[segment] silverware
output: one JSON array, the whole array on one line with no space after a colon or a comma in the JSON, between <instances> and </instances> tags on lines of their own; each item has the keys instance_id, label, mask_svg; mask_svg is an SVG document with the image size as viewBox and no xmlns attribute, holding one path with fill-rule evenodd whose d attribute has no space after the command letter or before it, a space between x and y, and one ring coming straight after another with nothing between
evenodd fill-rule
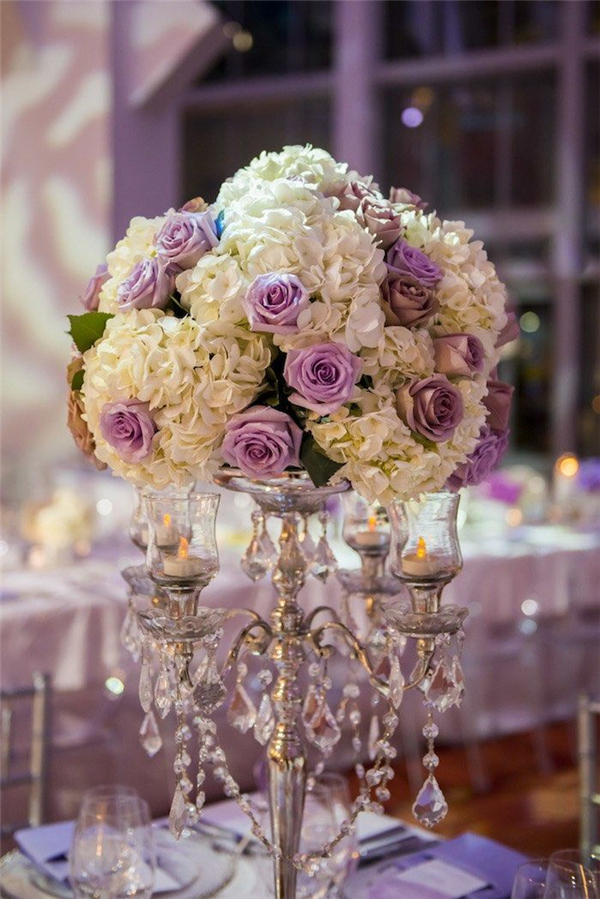
<instances>
[{"instance_id":1,"label":"silverware","mask_svg":"<svg viewBox=\"0 0 600 899\"><path fill-rule=\"evenodd\" d=\"M425 848L430 848L437 845L437 841L424 839L415 835L370 848L360 853L359 867L363 867L375 862L392 856L396 857L413 853Z\"/></svg>"}]
</instances>

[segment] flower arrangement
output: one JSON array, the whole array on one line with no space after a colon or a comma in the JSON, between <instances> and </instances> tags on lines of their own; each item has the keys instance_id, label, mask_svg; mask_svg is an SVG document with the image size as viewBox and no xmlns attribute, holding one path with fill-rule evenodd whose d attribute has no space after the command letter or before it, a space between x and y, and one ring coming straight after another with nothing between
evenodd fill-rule
<instances>
[{"instance_id":1,"label":"flower arrangement","mask_svg":"<svg viewBox=\"0 0 600 899\"><path fill-rule=\"evenodd\" d=\"M82 298L86 313L71 317L71 334L79 355L71 364L71 421L80 446L123 478L159 488L195 479L206 480L223 464L236 466L251 477L268 477L296 467L305 468L317 485L346 477L366 499L409 498L423 492L475 482L488 474L506 445L511 388L494 379L501 345L516 336L514 321L506 310L506 292L481 244L461 222L441 221L414 193L394 188L387 200L371 179L350 171L323 150L292 145L277 153L263 153L223 184L213 206L198 198L155 219L133 218L126 234L91 280Z\"/></svg>"}]
</instances>

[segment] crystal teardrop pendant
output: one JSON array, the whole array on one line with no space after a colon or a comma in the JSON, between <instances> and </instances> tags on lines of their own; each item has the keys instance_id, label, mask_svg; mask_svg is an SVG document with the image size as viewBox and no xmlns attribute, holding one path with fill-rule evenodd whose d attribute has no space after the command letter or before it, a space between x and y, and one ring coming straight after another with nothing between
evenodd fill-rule
<instances>
[{"instance_id":1,"label":"crystal teardrop pendant","mask_svg":"<svg viewBox=\"0 0 600 899\"><path fill-rule=\"evenodd\" d=\"M240 566L244 572L252 581L256 582L264 578L269 570L270 566L269 560L263 555L260 539L254 536L249 545L240 562Z\"/></svg>"},{"instance_id":2,"label":"crystal teardrop pendant","mask_svg":"<svg viewBox=\"0 0 600 899\"><path fill-rule=\"evenodd\" d=\"M162 668L156 680L154 691L154 702L161 718L165 718L171 708L172 702L172 697L170 691L170 682L167 672Z\"/></svg>"},{"instance_id":3,"label":"crystal teardrop pendant","mask_svg":"<svg viewBox=\"0 0 600 899\"><path fill-rule=\"evenodd\" d=\"M327 703L323 699L316 714L306 732L308 739L324 753L328 755L341 737L341 730L333 713Z\"/></svg>"},{"instance_id":4,"label":"crystal teardrop pendant","mask_svg":"<svg viewBox=\"0 0 600 899\"><path fill-rule=\"evenodd\" d=\"M150 666L144 661L141 667L139 685L139 695L140 703L144 712L148 713L151 709L153 698L152 680L151 677Z\"/></svg>"},{"instance_id":5,"label":"crystal teardrop pendant","mask_svg":"<svg viewBox=\"0 0 600 899\"><path fill-rule=\"evenodd\" d=\"M227 713L228 720L230 724L242 733L245 733L254 726L256 720L257 714L256 708L242 684L237 682L235 688Z\"/></svg>"},{"instance_id":6,"label":"crystal teardrop pendant","mask_svg":"<svg viewBox=\"0 0 600 899\"><path fill-rule=\"evenodd\" d=\"M162 746L162 740L153 711L149 711L146 715L139 730L140 743L150 758L158 753Z\"/></svg>"},{"instance_id":7,"label":"crystal teardrop pendant","mask_svg":"<svg viewBox=\"0 0 600 899\"><path fill-rule=\"evenodd\" d=\"M370 722L368 740L368 751L370 760L374 760L378 752L377 744L379 740L380 730L379 719L377 714L373 714Z\"/></svg>"},{"instance_id":8,"label":"crystal teardrop pendant","mask_svg":"<svg viewBox=\"0 0 600 899\"><path fill-rule=\"evenodd\" d=\"M139 658L140 646L140 638L136 615L132 607L130 606L123 622L120 633L120 641L123 647L131 654L135 661Z\"/></svg>"},{"instance_id":9,"label":"crystal teardrop pendant","mask_svg":"<svg viewBox=\"0 0 600 899\"><path fill-rule=\"evenodd\" d=\"M264 694L261 700L258 713L255 720L253 733L257 741L263 745L267 743L270 738L274 728L274 720L273 711L270 698L267 694Z\"/></svg>"},{"instance_id":10,"label":"crystal teardrop pendant","mask_svg":"<svg viewBox=\"0 0 600 899\"><path fill-rule=\"evenodd\" d=\"M185 795L178 786L175 791L169 815L169 825L171 832L176 839L179 839L187 822L187 813Z\"/></svg>"},{"instance_id":11,"label":"crystal teardrop pendant","mask_svg":"<svg viewBox=\"0 0 600 899\"><path fill-rule=\"evenodd\" d=\"M426 779L414 802L412 809L413 813L418 821L427 827L431 828L441 822L448 812L448 805L436 779L431 773Z\"/></svg>"},{"instance_id":12,"label":"crystal teardrop pendant","mask_svg":"<svg viewBox=\"0 0 600 899\"><path fill-rule=\"evenodd\" d=\"M439 712L444 712L453 705L458 697L452 671L449 667L446 659L442 659L435 670L425 688L425 695L427 702L431 703Z\"/></svg>"},{"instance_id":13,"label":"crystal teardrop pendant","mask_svg":"<svg viewBox=\"0 0 600 899\"><path fill-rule=\"evenodd\" d=\"M390 665L389 682L390 699L395 709L398 709L404 697L404 691L405 679L397 656L393 654Z\"/></svg>"},{"instance_id":14,"label":"crystal teardrop pendant","mask_svg":"<svg viewBox=\"0 0 600 899\"><path fill-rule=\"evenodd\" d=\"M309 728L319 712L323 701L322 692L316 688L315 684L311 684L308 688L302 711L302 719L305 727Z\"/></svg>"},{"instance_id":15,"label":"crystal teardrop pendant","mask_svg":"<svg viewBox=\"0 0 600 899\"><path fill-rule=\"evenodd\" d=\"M326 580L337 571L337 561L328 543L326 537L322 536L318 542L312 560L310 570L313 575L326 582Z\"/></svg>"}]
</instances>

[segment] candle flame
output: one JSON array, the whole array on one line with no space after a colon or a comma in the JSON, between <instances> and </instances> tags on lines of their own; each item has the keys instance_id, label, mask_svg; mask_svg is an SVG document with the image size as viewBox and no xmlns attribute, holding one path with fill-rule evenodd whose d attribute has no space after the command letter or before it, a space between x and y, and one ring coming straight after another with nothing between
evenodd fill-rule
<instances>
[{"instance_id":1,"label":"candle flame","mask_svg":"<svg viewBox=\"0 0 600 899\"><path fill-rule=\"evenodd\" d=\"M373 533L376 529L377 525L377 519L375 515L370 515L368 519L368 530Z\"/></svg>"},{"instance_id":2,"label":"candle flame","mask_svg":"<svg viewBox=\"0 0 600 899\"><path fill-rule=\"evenodd\" d=\"M426 543L422 535L418 540L416 552L417 559L425 559L427 556L427 550Z\"/></svg>"},{"instance_id":3,"label":"candle flame","mask_svg":"<svg viewBox=\"0 0 600 899\"><path fill-rule=\"evenodd\" d=\"M167 513L166 513L163 518L163 523L165 527L169 527L171 523L171 515Z\"/></svg>"},{"instance_id":4,"label":"candle flame","mask_svg":"<svg viewBox=\"0 0 600 899\"><path fill-rule=\"evenodd\" d=\"M177 555L179 559L187 559L188 557L189 545L188 541L184 536L180 536L179 541L179 546L178 550Z\"/></svg>"},{"instance_id":5,"label":"candle flame","mask_svg":"<svg viewBox=\"0 0 600 899\"><path fill-rule=\"evenodd\" d=\"M564 476L569 478L574 476L578 473L579 465L577 458L573 455L568 453L559 457L556 463L557 470Z\"/></svg>"}]
</instances>

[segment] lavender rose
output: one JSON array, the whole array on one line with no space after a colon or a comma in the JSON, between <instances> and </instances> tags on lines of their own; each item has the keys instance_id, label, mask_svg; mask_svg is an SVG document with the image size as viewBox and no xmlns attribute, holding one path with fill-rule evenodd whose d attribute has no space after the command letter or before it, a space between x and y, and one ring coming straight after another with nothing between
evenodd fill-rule
<instances>
[{"instance_id":1,"label":"lavender rose","mask_svg":"<svg viewBox=\"0 0 600 899\"><path fill-rule=\"evenodd\" d=\"M517 339L520 333L520 329L517 320L515 312L509 311L507 314L507 321L504 327L499 334L496 343L496 348L499 348Z\"/></svg>"},{"instance_id":2,"label":"lavender rose","mask_svg":"<svg viewBox=\"0 0 600 899\"><path fill-rule=\"evenodd\" d=\"M381 290L384 303L384 312L387 325L399 325L409 327L425 324L438 309L438 304L432 291L414 278L402 275L398 275L390 271L381 286Z\"/></svg>"},{"instance_id":3,"label":"lavender rose","mask_svg":"<svg viewBox=\"0 0 600 899\"><path fill-rule=\"evenodd\" d=\"M514 387L498 380L487 380L488 395L484 397L483 402L489 413L487 420L487 424L494 430L499 431L503 431L507 430L508 426L512 396L514 391Z\"/></svg>"},{"instance_id":4,"label":"lavender rose","mask_svg":"<svg viewBox=\"0 0 600 899\"><path fill-rule=\"evenodd\" d=\"M356 211L356 217L358 222L377 239L381 247L385 250L389 249L400 236L402 228L400 217L393 209L390 203L384 200L375 199L367 196L360 203Z\"/></svg>"},{"instance_id":5,"label":"lavender rose","mask_svg":"<svg viewBox=\"0 0 600 899\"><path fill-rule=\"evenodd\" d=\"M481 429L478 442L472 453L468 456L466 461L457 467L446 483L447 489L456 490L468 486L474 486L480 483L490 475L500 460L508 445L508 431L493 431L487 423Z\"/></svg>"},{"instance_id":6,"label":"lavender rose","mask_svg":"<svg viewBox=\"0 0 600 899\"><path fill-rule=\"evenodd\" d=\"M97 267L95 274L89 281L83 293L79 298L81 303L87 311L93 311L98 310L100 293L103 286L110 277L108 273L106 264L102 264Z\"/></svg>"},{"instance_id":7,"label":"lavender rose","mask_svg":"<svg viewBox=\"0 0 600 899\"><path fill-rule=\"evenodd\" d=\"M339 408L350 398L362 367L362 361L350 352L346 346L341 344L324 342L300 349L292 349L288 352L284 368L284 377L287 383L294 391L289 398L291 402L324 415L330 414Z\"/></svg>"},{"instance_id":8,"label":"lavender rose","mask_svg":"<svg viewBox=\"0 0 600 899\"><path fill-rule=\"evenodd\" d=\"M456 333L434 338L433 343L436 371L447 376L469 376L482 371L484 366L485 351L481 340L473 335L462 333Z\"/></svg>"},{"instance_id":9,"label":"lavender rose","mask_svg":"<svg viewBox=\"0 0 600 899\"><path fill-rule=\"evenodd\" d=\"M105 403L100 416L100 431L106 442L114 448L122 459L131 463L138 463L151 453L153 439L157 429L148 404L134 399Z\"/></svg>"},{"instance_id":10,"label":"lavender rose","mask_svg":"<svg viewBox=\"0 0 600 899\"><path fill-rule=\"evenodd\" d=\"M159 257L145 259L136 265L128 276L118 288L117 299L121 310L153 308L164 308L174 287L174 274L170 272L164 260Z\"/></svg>"},{"instance_id":11,"label":"lavender rose","mask_svg":"<svg viewBox=\"0 0 600 899\"><path fill-rule=\"evenodd\" d=\"M389 199L391 203L406 205L411 205L420 210L425 210L429 204L423 201L420 196L405 188L398 188L392 187L390 191Z\"/></svg>"},{"instance_id":12,"label":"lavender rose","mask_svg":"<svg viewBox=\"0 0 600 899\"><path fill-rule=\"evenodd\" d=\"M170 271L176 274L180 271L194 267L200 258L218 244L215 221L209 212L194 213L190 212L176 212L169 216L156 236L155 242L158 254L167 261Z\"/></svg>"},{"instance_id":13,"label":"lavender rose","mask_svg":"<svg viewBox=\"0 0 600 899\"><path fill-rule=\"evenodd\" d=\"M410 246L404 239L399 239L387 253L387 260L388 270L397 275L407 275L415 278L425 286L432 287L443 277L443 270L423 252L417 248Z\"/></svg>"},{"instance_id":14,"label":"lavender rose","mask_svg":"<svg viewBox=\"0 0 600 899\"><path fill-rule=\"evenodd\" d=\"M451 438L456 428L463 418L463 401L460 392L442 375L435 375L419 381L416 380L396 391L396 407L399 415L406 424L414 431L434 442L444 442Z\"/></svg>"},{"instance_id":15,"label":"lavender rose","mask_svg":"<svg viewBox=\"0 0 600 899\"><path fill-rule=\"evenodd\" d=\"M308 292L298 277L287 273L271 273L257 276L250 286L242 302L248 318L252 331L286 334L296 333L298 329L297 321L300 313L309 306L310 301Z\"/></svg>"},{"instance_id":16,"label":"lavender rose","mask_svg":"<svg viewBox=\"0 0 600 899\"><path fill-rule=\"evenodd\" d=\"M299 455L302 432L289 415L266 406L257 405L250 408L232 417L226 427L226 434L222 447L222 453L226 462L238 468L249 477L262 477L280 475L288 466L300 466Z\"/></svg>"}]
</instances>

